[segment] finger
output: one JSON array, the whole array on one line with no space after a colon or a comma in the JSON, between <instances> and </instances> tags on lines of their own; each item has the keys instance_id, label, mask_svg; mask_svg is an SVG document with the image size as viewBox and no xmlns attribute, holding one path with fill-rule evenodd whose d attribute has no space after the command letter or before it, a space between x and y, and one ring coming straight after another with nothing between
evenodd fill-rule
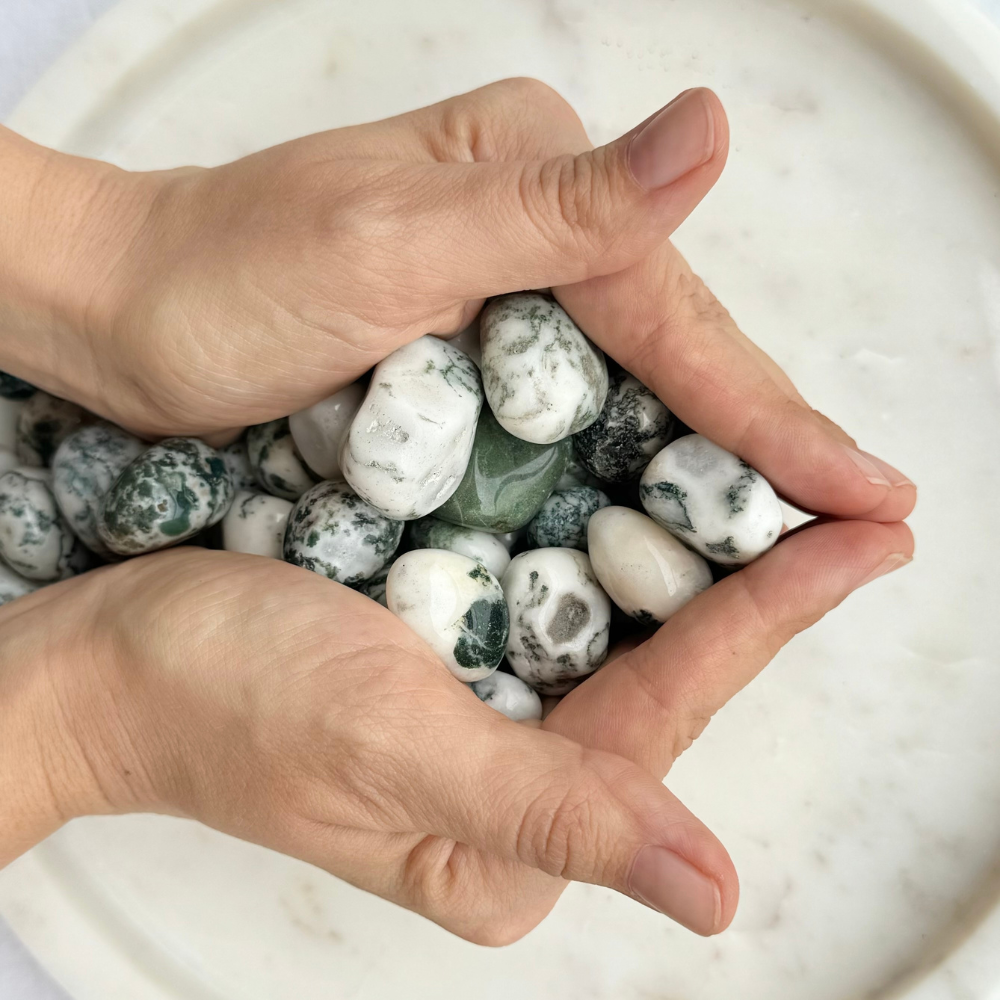
<instances>
[{"instance_id":1,"label":"finger","mask_svg":"<svg viewBox=\"0 0 1000 1000\"><path fill-rule=\"evenodd\" d=\"M700 934L713 934L727 926L735 910L738 888L733 865L721 844L661 783L626 760L584 748L550 732L529 729L489 715L485 706L467 704L463 697L461 711L456 704L447 708L448 727L441 727L438 753L395 790L415 827L560 878L606 885L651 906ZM456 725L457 715L475 711L475 725Z\"/></svg>"},{"instance_id":2,"label":"finger","mask_svg":"<svg viewBox=\"0 0 1000 1000\"><path fill-rule=\"evenodd\" d=\"M763 669L785 643L840 604L852 592L880 575L900 567L913 556L913 538L906 525L834 521L805 529L784 539L765 556L710 588L662 626L649 641L617 659L564 698L547 723L570 739L586 739L589 745L629 758L659 778L666 774L674 760L698 736L713 714Z\"/></svg>"},{"instance_id":3,"label":"finger","mask_svg":"<svg viewBox=\"0 0 1000 1000\"><path fill-rule=\"evenodd\" d=\"M905 518L913 509L917 491L907 477L883 461L859 450L844 430L808 406L778 366L739 331L730 315L668 242L636 266L586 283L555 289L555 295L591 338L648 386L688 425L749 462L798 507L839 516L890 522Z\"/></svg>"}]
</instances>

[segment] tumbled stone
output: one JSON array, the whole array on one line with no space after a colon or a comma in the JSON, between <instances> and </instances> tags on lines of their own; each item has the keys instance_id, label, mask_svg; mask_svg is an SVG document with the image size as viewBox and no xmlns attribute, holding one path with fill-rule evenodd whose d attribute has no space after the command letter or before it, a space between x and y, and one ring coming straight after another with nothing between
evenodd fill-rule
<instances>
[{"instance_id":1,"label":"tumbled stone","mask_svg":"<svg viewBox=\"0 0 1000 1000\"><path fill-rule=\"evenodd\" d=\"M450 343L468 355L479 369L481 368L482 356L480 337L480 312L472 322L456 335L449 339Z\"/></svg>"},{"instance_id":2,"label":"tumbled stone","mask_svg":"<svg viewBox=\"0 0 1000 1000\"><path fill-rule=\"evenodd\" d=\"M782 529L782 513L779 502L769 483L747 463L700 435L692 434L678 439L660 451L647 468L640 482L640 498L645 509L654 520L707 558L722 565L742 565L750 562L774 545Z\"/></svg>"},{"instance_id":3,"label":"tumbled stone","mask_svg":"<svg viewBox=\"0 0 1000 1000\"><path fill-rule=\"evenodd\" d=\"M453 674L465 683L481 680L495 671L503 657L509 629L508 608L499 582L482 564L457 553L436 549L421 549L406 553L395 561L388 576L386 593L388 608L430 645Z\"/></svg>"},{"instance_id":4,"label":"tumbled stone","mask_svg":"<svg viewBox=\"0 0 1000 1000\"><path fill-rule=\"evenodd\" d=\"M624 482L638 477L653 458L670 440L675 421L667 407L642 382L620 368L612 375L606 401L598 418L587 428L574 436L575 450L582 464L602 481L611 483Z\"/></svg>"},{"instance_id":5,"label":"tumbled stone","mask_svg":"<svg viewBox=\"0 0 1000 1000\"><path fill-rule=\"evenodd\" d=\"M245 436L219 449L219 453L229 474L234 490L247 490L257 492L262 488L254 472L249 459L246 437Z\"/></svg>"},{"instance_id":6,"label":"tumbled stone","mask_svg":"<svg viewBox=\"0 0 1000 1000\"><path fill-rule=\"evenodd\" d=\"M589 551L592 567L599 582L618 608L644 625L650 626L665 622L691 600L712 585L713 579L710 566L704 559L644 514L624 507L610 506L595 513L589 521Z\"/></svg>"},{"instance_id":7,"label":"tumbled stone","mask_svg":"<svg viewBox=\"0 0 1000 1000\"><path fill-rule=\"evenodd\" d=\"M529 524L527 536L529 545L534 548L557 547L573 548L586 552L588 547L587 527L591 517L597 510L610 505L611 500L601 491L585 485L555 492L549 497Z\"/></svg>"},{"instance_id":8,"label":"tumbled stone","mask_svg":"<svg viewBox=\"0 0 1000 1000\"><path fill-rule=\"evenodd\" d=\"M0 397L13 400L27 400L36 392L36 388L29 383L15 376L0 371Z\"/></svg>"},{"instance_id":9,"label":"tumbled stone","mask_svg":"<svg viewBox=\"0 0 1000 1000\"><path fill-rule=\"evenodd\" d=\"M22 577L32 581L48 582L67 578L80 572L86 567L80 552L81 547L59 510L46 478L26 474L26 470L15 469L0 476L0 556L7 565Z\"/></svg>"},{"instance_id":10,"label":"tumbled stone","mask_svg":"<svg viewBox=\"0 0 1000 1000\"><path fill-rule=\"evenodd\" d=\"M574 448L570 452L570 456L565 470L556 485L555 490L560 491L579 486L590 486L598 488L604 484L582 464Z\"/></svg>"},{"instance_id":11,"label":"tumbled stone","mask_svg":"<svg viewBox=\"0 0 1000 1000\"><path fill-rule=\"evenodd\" d=\"M436 517L454 523L495 533L515 531L527 525L551 493L564 470L572 447L568 439L549 445L539 445L516 438L501 427L489 407L484 407L480 415L471 457L460 484L448 501L433 512Z\"/></svg>"},{"instance_id":12,"label":"tumbled stone","mask_svg":"<svg viewBox=\"0 0 1000 1000\"><path fill-rule=\"evenodd\" d=\"M469 357L452 345L433 336L425 336L393 353L375 368L367 393L343 440L340 469L349 484L365 500L391 518L410 520L425 516L445 502L458 487L468 464L484 394L478 370Z\"/></svg>"},{"instance_id":13,"label":"tumbled stone","mask_svg":"<svg viewBox=\"0 0 1000 1000\"><path fill-rule=\"evenodd\" d=\"M314 486L300 497L290 513L285 535L283 552L285 561L312 571L348 586L356 586L370 579L390 562L400 542L404 525L402 521L388 518L363 500L343 482L327 481Z\"/></svg>"},{"instance_id":14,"label":"tumbled stone","mask_svg":"<svg viewBox=\"0 0 1000 1000\"><path fill-rule=\"evenodd\" d=\"M473 691L482 702L514 721L521 721L542 718L542 704L538 694L518 677L498 670L490 676L471 685Z\"/></svg>"},{"instance_id":15,"label":"tumbled stone","mask_svg":"<svg viewBox=\"0 0 1000 1000\"><path fill-rule=\"evenodd\" d=\"M220 454L197 438L169 438L147 449L126 467L106 495L102 504L98 528L101 539L110 550L120 555L134 555L175 545L218 523L230 507L235 492Z\"/></svg>"},{"instance_id":16,"label":"tumbled stone","mask_svg":"<svg viewBox=\"0 0 1000 1000\"><path fill-rule=\"evenodd\" d=\"M294 502L319 481L319 477L312 472L297 449L290 431L289 419L285 417L248 428L247 435L247 451L250 464L259 486L271 494Z\"/></svg>"},{"instance_id":17,"label":"tumbled stone","mask_svg":"<svg viewBox=\"0 0 1000 1000\"><path fill-rule=\"evenodd\" d=\"M428 516L409 523L407 531L409 546L414 549L441 549L456 552L483 564L498 579L502 576L510 562L509 550L498 535L449 523L432 516Z\"/></svg>"},{"instance_id":18,"label":"tumbled stone","mask_svg":"<svg viewBox=\"0 0 1000 1000\"><path fill-rule=\"evenodd\" d=\"M603 353L596 348L554 300L536 293L520 293L501 297L488 304L481 316L482 374L487 399L500 424L511 434L526 441L543 444L557 442L588 427L600 414L608 389L608 373Z\"/></svg>"},{"instance_id":19,"label":"tumbled stone","mask_svg":"<svg viewBox=\"0 0 1000 1000\"><path fill-rule=\"evenodd\" d=\"M545 548L524 552L513 559L501 582L510 612L511 628L506 652L508 660L516 675L542 695L562 695L572 689L579 679L593 673L603 662L607 654L611 608L610 600L597 581L587 555L572 548Z\"/></svg>"},{"instance_id":20,"label":"tumbled stone","mask_svg":"<svg viewBox=\"0 0 1000 1000\"><path fill-rule=\"evenodd\" d=\"M29 580L17 573L0 561L0 606L9 603L38 589L39 584Z\"/></svg>"},{"instance_id":21,"label":"tumbled stone","mask_svg":"<svg viewBox=\"0 0 1000 1000\"><path fill-rule=\"evenodd\" d=\"M0 446L0 475L12 470L21 464L14 452Z\"/></svg>"},{"instance_id":22,"label":"tumbled stone","mask_svg":"<svg viewBox=\"0 0 1000 1000\"><path fill-rule=\"evenodd\" d=\"M19 414L18 420L16 452L22 464L36 466L48 466L56 450L65 438L82 426L96 419L82 407L38 390L24 405Z\"/></svg>"},{"instance_id":23,"label":"tumbled stone","mask_svg":"<svg viewBox=\"0 0 1000 1000\"><path fill-rule=\"evenodd\" d=\"M101 539L98 530L101 505L105 496L125 468L148 447L141 440L112 424L102 421L81 428L64 439L55 452L52 463L52 488L57 504L78 538L92 551L107 557L111 552Z\"/></svg>"},{"instance_id":24,"label":"tumbled stone","mask_svg":"<svg viewBox=\"0 0 1000 1000\"><path fill-rule=\"evenodd\" d=\"M363 382L355 382L308 408L293 414L289 419L290 431L300 454L309 468L324 480L342 479L339 455L345 435L364 398L366 387Z\"/></svg>"},{"instance_id":25,"label":"tumbled stone","mask_svg":"<svg viewBox=\"0 0 1000 1000\"><path fill-rule=\"evenodd\" d=\"M359 592L387 608L386 587L387 578L391 568L391 562L372 577L358 584L356 588Z\"/></svg>"},{"instance_id":26,"label":"tumbled stone","mask_svg":"<svg viewBox=\"0 0 1000 1000\"><path fill-rule=\"evenodd\" d=\"M290 501L256 491L240 490L236 494L233 502L221 523L223 548L228 551L261 556L283 560L283 546L286 527L293 505Z\"/></svg>"}]
</instances>

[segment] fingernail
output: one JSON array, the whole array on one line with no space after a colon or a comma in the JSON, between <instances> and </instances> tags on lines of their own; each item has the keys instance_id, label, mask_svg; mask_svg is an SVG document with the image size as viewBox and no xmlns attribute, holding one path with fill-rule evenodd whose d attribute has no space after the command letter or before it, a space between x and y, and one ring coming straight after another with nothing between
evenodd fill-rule
<instances>
[{"instance_id":1,"label":"fingernail","mask_svg":"<svg viewBox=\"0 0 1000 1000\"><path fill-rule=\"evenodd\" d=\"M632 139L628 153L628 162L634 178L645 189L651 191L670 184L708 161L715 150L715 131L714 116L702 90L694 89L684 93L663 109Z\"/></svg>"},{"instance_id":2,"label":"fingernail","mask_svg":"<svg viewBox=\"0 0 1000 1000\"><path fill-rule=\"evenodd\" d=\"M914 484L903 474L874 455L845 446L845 450L859 469L873 485L892 487L913 486Z\"/></svg>"},{"instance_id":3,"label":"fingernail","mask_svg":"<svg viewBox=\"0 0 1000 1000\"><path fill-rule=\"evenodd\" d=\"M711 935L718 926L721 918L721 896L718 885L674 852L656 845L647 845L640 850L634 860L629 880L630 891L636 898L698 934Z\"/></svg>"},{"instance_id":4,"label":"fingernail","mask_svg":"<svg viewBox=\"0 0 1000 1000\"><path fill-rule=\"evenodd\" d=\"M912 557L902 553L894 553L886 558L872 573L859 584L859 588L864 586L883 576L888 574L906 565L912 561Z\"/></svg>"}]
</instances>

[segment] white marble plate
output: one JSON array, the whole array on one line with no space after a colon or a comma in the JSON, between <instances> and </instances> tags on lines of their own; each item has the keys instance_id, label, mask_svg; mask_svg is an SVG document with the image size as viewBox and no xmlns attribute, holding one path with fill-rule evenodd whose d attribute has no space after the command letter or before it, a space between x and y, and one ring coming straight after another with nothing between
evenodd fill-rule
<instances>
[{"instance_id":1,"label":"white marble plate","mask_svg":"<svg viewBox=\"0 0 1000 1000\"><path fill-rule=\"evenodd\" d=\"M56 66L21 108L13 123L34 138L136 167L218 162L305 132L387 115L508 74L536 74L562 90L580 110L594 140L604 141L640 120L684 87L705 83L720 92L733 120L733 155L724 179L677 240L750 333L785 365L811 400L920 482L916 563L856 595L782 654L771 669L723 712L671 776L672 787L726 840L743 878L741 909L730 932L706 942L607 891L575 885L541 929L507 950L484 951L306 866L184 822L152 816L78 821L0 875L0 911L79 1000L318 1000L322 998L592 998L596 1000L845 1000L858 997L985 1000L1000 993L1000 623L997 576L1000 480L1000 34L952 0L615 0L433 0L125 0Z\"/></svg>"}]
</instances>

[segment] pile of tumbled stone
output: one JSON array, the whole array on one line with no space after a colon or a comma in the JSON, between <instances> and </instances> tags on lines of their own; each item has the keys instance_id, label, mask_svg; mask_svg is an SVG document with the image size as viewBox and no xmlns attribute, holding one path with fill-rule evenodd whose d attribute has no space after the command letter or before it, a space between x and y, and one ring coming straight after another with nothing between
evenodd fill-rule
<instances>
[{"instance_id":1,"label":"pile of tumbled stone","mask_svg":"<svg viewBox=\"0 0 1000 1000\"><path fill-rule=\"evenodd\" d=\"M495 298L470 329L451 342L427 335L389 355L368 376L298 414L249 428L243 439L218 451L193 438L173 438L151 445L73 405L0 373L0 604L103 563L187 542L285 560L363 593L404 620L480 698L515 720L541 717L541 696L565 694L604 663L613 629L619 634L664 622L729 568L750 562L775 543L783 523L778 499L763 477L739 458L678 424L665 405L631 374L614 368L551 297L533 292Z\"/></svg>"}]
</instances>

